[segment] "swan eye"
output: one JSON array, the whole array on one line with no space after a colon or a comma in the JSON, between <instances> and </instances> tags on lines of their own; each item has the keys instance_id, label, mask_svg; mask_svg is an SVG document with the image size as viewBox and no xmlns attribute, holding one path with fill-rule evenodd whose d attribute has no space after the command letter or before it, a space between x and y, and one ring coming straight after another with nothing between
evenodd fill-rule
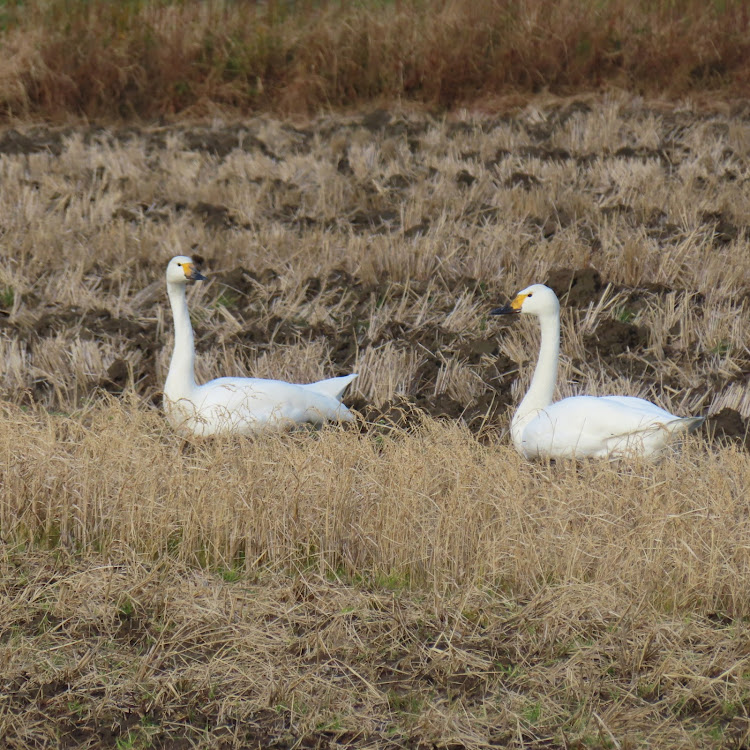
<instances>
[{"instance_id":1,"label":"swan eye","mask_svg":"<svg viewBox=\"0 0 750 750\"><path fill-rule=\"evenodd\" d=\"M527 296L527 298L531 298L533 295L533 293L528 293Z\"/></svg>"}]
</instances>

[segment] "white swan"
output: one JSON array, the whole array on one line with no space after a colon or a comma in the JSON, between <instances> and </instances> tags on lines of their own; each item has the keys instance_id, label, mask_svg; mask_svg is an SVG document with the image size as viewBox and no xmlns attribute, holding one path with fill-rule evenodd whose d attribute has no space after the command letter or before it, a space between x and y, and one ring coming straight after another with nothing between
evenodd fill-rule
<instances>
[{"instance_id":1,"label":"white swan","mask_svg":"<svg viewBox=\"0 0 750 750\"><path fill-rule=\"evenodd\" d=\"M492 315L532 314L539 318L541 329L540 353L529 390L512 418L511 435L514 446L525 458L566 458L575 457L616 458L628 455L659 456L674 435L691 431L704 421L703 417L680 418L643 399L624 396L574 396L552 403L557 376L560 335L560 307L555 293L545 285L535 284L518 293L509 305L490 311Z\"/></svg>"},{"instance_id":2,"label":"white swan","mask_svg":"<svg viewBox=\"0 0 750 750\"><path fill-rule=\"evenodd\" d=\"M191 257L177 256L169 261L166 272L167 289L174 320L175 332L174 348L163 392L165 411L169 420L180 432L200 436L222 433L252 434L269 427L281 428L303 423L319 424L327 420L352 421L354 416L341 401L344 390L358 375L352 374L305 385L300 385L269 379L230 377L219 378L198 386L194 377L194 338L187 305L186 288L187 281L206 280Z\"/></svg>"}]
</instances>

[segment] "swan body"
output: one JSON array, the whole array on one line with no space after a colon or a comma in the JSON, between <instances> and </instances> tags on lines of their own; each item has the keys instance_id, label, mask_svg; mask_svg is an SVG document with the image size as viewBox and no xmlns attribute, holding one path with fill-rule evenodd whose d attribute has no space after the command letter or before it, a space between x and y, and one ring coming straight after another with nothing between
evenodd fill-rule
<instances>
[{"instance_id":1,"label":"swan body","mask_svg":"<svg viewBox=\"0 0 750 750\"><path fill-rule=\"evenodd\" d=\"M551 289L541 284L535 284L518 293L508 306L492 310L490 314L499 315L531 314L539 318L542 333L539 357L529 390L512 418L511 435L514 446L525 458L616 458L635 455L657 457L665 450L674 436L691 431L705 420L701 417L680 418L643 399L625 396L574 396L552 403L557 376L560 334L559 300Z\"/></svg>"},{"instance_id":2,"label":"swan body","mask_svg":"<svg viewBox=\"0 0 750 750\"><path fill-rule=\"evenodd\" d=\"M268 428L285 428L304 423L320 424L326 421L353 421L353 415L341 401L344 391L358 375L352 374L303 385L270 379L231 377L222 377L201 385L194 383L194 338L187 305L186 288L188 281L205 280L191 257L177 256L170 260L166 273L167 289L175 325L175 344L164 388L164 410L169 420L178 431L197 436L205 436L223 433L252 434Z\"/></svg>"}]
</instances>

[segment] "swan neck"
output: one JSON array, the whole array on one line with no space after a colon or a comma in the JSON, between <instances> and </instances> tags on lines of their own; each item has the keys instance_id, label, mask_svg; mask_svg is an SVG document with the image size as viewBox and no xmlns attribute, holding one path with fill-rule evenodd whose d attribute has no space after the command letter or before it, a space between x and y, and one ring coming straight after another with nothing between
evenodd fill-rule
<instances>
[{"instance_id":1,"label":"swan neck","mask_svg":"<svg viewBox=\"0 0 750 750\"><path fill-rule=\"evenodd\" d=\"M173 316L175 337L174 346L164 390L165 395L173 400L188 396L195 387L194 370L194 336L189 314L186 295L186 289L184 285L167 283L167 287L170 304Z\"/></svg>"},{"instance_id":2,"label":"swan neck","mask_svg":"<svg viewBox=\"0 0 750 750\"><path fill-rule=\"evenodd\" d=\"M529 389L521 403L513 421L521 420L526 416L537 410L546 408L552 403L557 377L560 336L560 321L559 312L540 315L541 339L539 356Z\"/></svg>"}]
</instances>

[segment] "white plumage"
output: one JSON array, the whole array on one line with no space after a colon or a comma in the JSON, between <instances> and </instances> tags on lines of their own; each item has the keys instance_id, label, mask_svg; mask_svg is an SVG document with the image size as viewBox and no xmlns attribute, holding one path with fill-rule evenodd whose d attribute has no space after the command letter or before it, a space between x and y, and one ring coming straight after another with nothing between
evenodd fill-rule
<instances>
[{"instance_id":1,"label":"white plumage","mask_svg":"<svg viewBox=\"0 0 750 750\"><path fill-rule=\"evenodd\" d=\"M511 424L511 437L516 449L527 458L616 458L630 455L657 456L664 451L673 436L693 430L705 420L701 417L680 418L643 399L625 396L575 396L552 403L557 376L560 334L560 311L558 299L552 290L542 284L535 284L518 293L510 305L492 310L490 314L531 314L539 318L542 333L539 357L529 390L514 415Z\"/></svg>"},{"instance_id":2,"label":"white plumage","mask_svg":"<svg viewBox=\"0 0 750 750\"><path fill-rule=\"evenodd\" d=\"M230 377L218 378L202 385L196 385L194 374L194 338L187 305L186 292L187 281L205 280L191 257L177 256L169 261L166 272L167 289L175 325L175 344L164 389L164 408L170 422L182 433L204 436L222 433L253 434L265 428L284 428L303 423L319 424L325 421L352 421L353 415L341 401L345 389L358 375L352 374L304 385L269 379Z\"/></svg>"}]
</instances>

